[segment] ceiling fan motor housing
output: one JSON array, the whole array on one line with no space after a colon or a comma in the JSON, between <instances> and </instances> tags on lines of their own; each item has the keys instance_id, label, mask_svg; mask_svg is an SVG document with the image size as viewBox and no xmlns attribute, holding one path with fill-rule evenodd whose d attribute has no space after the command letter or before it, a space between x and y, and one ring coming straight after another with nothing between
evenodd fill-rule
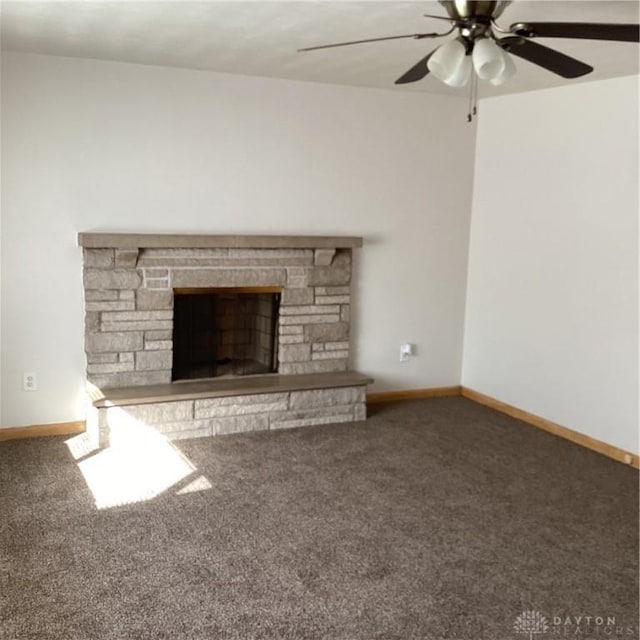
<instances>
[{"instance_id":1,"label":"ceiling fan motor housing","mask_svg":"<svg viewBox=\"0 0 640 640\"><path fill-rule=\"evenodd\" d=\"M490 23L492 19L497 19L511 2L511 0L439 0L451 18L453 20L465 22L466 21L477 21L481 23Z\"/></svg>"},{"instance_id":2,"label":"ceiling fan motor housing","mask_svg":"<svg viewBox=\"0 0 640 640\"><path fill-rule=\"evenodd\" d=\"M486 37L493 38L492 21L499 16L510 2L509 0L440 0L450 17L457 25L460 35L460 40L464 42L468 55L472 52L476 40Z\"/></svg>"}]
</instances>

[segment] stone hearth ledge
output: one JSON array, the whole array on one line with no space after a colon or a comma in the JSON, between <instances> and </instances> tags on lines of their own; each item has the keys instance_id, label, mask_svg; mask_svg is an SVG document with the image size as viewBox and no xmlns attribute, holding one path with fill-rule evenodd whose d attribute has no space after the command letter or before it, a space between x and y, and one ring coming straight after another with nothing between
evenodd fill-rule
<instances>
[{"instance_id":1,"label":"stone hearth ledge","mask_svg":"<svg viewBox=\"0 0 640 640\"><path fill-rule=\"evenodd\" d=\"M374 381L370 378L354 371L316 374L279 375L275 374L109 389L97 392L87 420L87 432L97 446L104 447L132 436L137 437L140 429L151 429L169 440L176 440L252 431L281 429L366 420L366 385Z\"/></svg>"},{"instance_id":2,"label":"stone hearth ledge","mask_svg":"<svg viewBox=\"0 0 640 640\"><path fill-rule=\"evenodd\" d=\"M176 382L165 384L123 387L99 390L93 397L93 404L96 408L209 398L216 398L306 390L361 386L373 383L374 379L354 371L283 375L271 374Z\"/></svg>"},{"instance_id":3,"label":"stone hearth ledge","mask_svg":"<svg viewBox=\"0 0 640 640\"><path fill-rule=\"evenodd\" d=\"M146 248L198 249L207 248L262 249L328 249L357 248L362 247L363 241L362 237L340 236L306 236L284 235L217 235L183 234L98 233L82 232L78 234L78 245L85 248L139 249Z\"/></svg>"}]
</instances>

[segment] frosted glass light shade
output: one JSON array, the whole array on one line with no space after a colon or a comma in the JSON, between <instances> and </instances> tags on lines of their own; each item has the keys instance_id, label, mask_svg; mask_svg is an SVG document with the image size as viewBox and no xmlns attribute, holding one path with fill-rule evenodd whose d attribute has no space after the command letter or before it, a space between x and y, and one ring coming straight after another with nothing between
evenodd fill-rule
<instances>
[{"instance_id":1,"label":"frosted glass light shade","mask_svg":"<svg viewBox=\"0 0 640 640\"><path fill-rule=\"evenodd\" d=\"M499 77L504 71L506 66L505 55L501 48L490 38L480 38L475 42L472 56L474 67L479 78L486 80L492 80Z\"/></svg>"},{"instance_id":2,"label":"frosted glass light shade","mask_svg":"<svg viewBox=\"0 0 640 640\"><path fill-rule=\"evenodd\" d=\"M456 87L462 87L466 85L471 75L473 66L472 63L471 56L465 55L459 65L456 71L446 82L449 86Z\"/></svg>"},{"instance_id":3,"label":"frosted glass light shade","mask_svg":"<svg viewBox=\"0 0 640 640\"><path fill-rule=\"evenodd\" d=\"M505 65L504 69L502 73L496 77L490 80L491 84L498 86L502 84L513 76L516 72L516 67L511 56L504 52L503 51L503 56L505 61Z\"/></svg>"},{"instance_id":4,"label":"frosted glass light shade","mask_svg":"<svg viewBox=\"0 0 640 640\"><path fill-rule=\"evenodd\" d=\"M461 65L463 66L466 53L466 49L463 43L458 40L451 40L437 49L429 59L427 65L430 72L437 78L447 84L456 80L457 75L460 70ZM451 85L454 86L463 86L461 85Z\"/></svg>"}]
</instances>

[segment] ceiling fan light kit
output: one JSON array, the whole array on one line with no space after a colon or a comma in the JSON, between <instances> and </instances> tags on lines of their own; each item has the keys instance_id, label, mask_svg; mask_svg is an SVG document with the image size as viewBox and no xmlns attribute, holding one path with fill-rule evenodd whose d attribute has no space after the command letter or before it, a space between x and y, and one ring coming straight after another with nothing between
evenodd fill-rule
<instances>
[{"instance_id":1,"label":"ceiling fan light kit","mask_svg":"<svg viewBox=\"0 0 640 640\"><path fill-rule=\"evenodd\" d=\"M470 64L464 64L469 62L467 55L467 48L461 39L450 40L450 41L436 49L432 56L428 59L427 66L430 72L438 79L451 86L464 86L469 77L463 78L468 73L459 73L467 68L470 74Z\"/></svg>"},{"instance_id":2,"label":"ceiling fan light kit","mask_svg":"<svg viewBox=\"0 0 640 640\"><path fill-rule=\"evenodd\" d=\"M420 33L369 39L311 47L299 50L304 51L386 40L409 38L419 40L446 36L458 29L458 36L428 54L396 80L394 84L405 84L423 79L430 73L439 80L452 87L463 87L471 80L470 111L468 120L475 111L477 85L475 78L488 81L495 86L500 86L517 72L512 56L518 57L541 67L564 78L578 78L593 71L593 67L553 49L537 43L532 40L539 37L548 38L569 38L632 42L640 42L640 26L635 24L576 23L558 22L515 22L507 29L500 28L495 22L513 0L438 0L449 16L425 16L451 22L451 29L443 33Z\"/></svg>"},{"instance_id":3,"label":"ceiling fan light kit","mask_svg":"<svg viewBox=\"0 0 640 640\"><path fill-rule=\"evenodd\" d=\"M435 50L427 63L427 67L430 73L439 80L450 86L459 88L467 84L471 75L472 67L480 79L489 81L495 86L499 86L515 74L516 70L515 64L509 55L491 38L483 37L474 42L472 50L459 38L448 42Z\"/></svg>"},{"instance_id":4,"label":"ceiling fan light kit","mask_svg":"<svg viewBox=\"0 0 640 640\"><path fill-rule=\"evenodd\" d=\"M476 73L481 80L492 80L499 77L503 72L506 66L505 58L507 56L491 38L483 37L473 42L473 65Z\"/></svg>"},{"instance_id":5,"label":"ceiling fan light kit","mask_svg":"<svg viewBox=\"0 0 640 640\"><path fill-rule=\"evenodd\" d=\"M490 79L490 83L494 86L499 86L514 76L517 71L514 61L510 55L504 54L504 61L505 65L501 73L495 77Z\"/></svg>"},{"instance_id":6,"label":"ceiling fan light kit","mask_svg":"<svg viewBox=\"0 0 640 640\"><path fill-rule=\"evenodd\" d=\"M449 86L459 88L465 86L471 77L472 73L472 62L470 56L465 55L461 61L455 72L446 82Z\"/></svg>"}]
</instances>

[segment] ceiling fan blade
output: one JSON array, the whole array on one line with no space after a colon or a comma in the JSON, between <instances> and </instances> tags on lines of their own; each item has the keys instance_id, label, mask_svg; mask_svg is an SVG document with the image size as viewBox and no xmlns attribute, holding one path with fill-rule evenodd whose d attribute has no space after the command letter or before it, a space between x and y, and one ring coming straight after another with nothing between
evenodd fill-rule
<instances>
[{"instance_id":1,"label":"ceiling fan blade","mask_svg":"<svg viewBox=\"0 0 640 640\"><path fill-rule=\"evenodd\" d=\"M506 37L497 42L503 49L516 56L538 65L565 78L576 78L587 74L593 71L593 67L555 50L531 41L526 40L518 37Z\"/></svg>"},{"instance_id":2,"label":"ceiling fan blade","mask_svg":"<svg viewBox=\"0 0 640 640\"><path fill-rule=\"evenodd\" d=\"M441 16L429 14L423 14L423 17L436 19L443 20L451 22L457 22L456 20L451 18L452 17L445 16Z\"/></svg>"},{"instance_id":3,"label":"ceiling fan blade","mask_svg":"<svg viewBox=\"0 0 640 640\"><path fill-rule=\"evenodd\" d=\"M420 80L427 76L429 72L427 65L428 60L434 52L434 50L417 63L399 78L395 82L395 84L403 84L415 82Z\"/></svg>"},{"instance_id":4,"label":"ceiling fan blade","mask_svg":"<svg viewBox=\"0 0 640 640\"><path fill-rule=\"evenodd\" d=\"M417 33L419 34L414 34L391 36L360 40L337 43L303 48L296 50L299 52L303 52L338 47L374 42L390 40L411 38L414 39L421 39L434 37L438 37L446 34L434 33Z\"/></svg>"},{"instance_id":5,"label":"ceiling fan blade","mask_svg":"<svg viewBox=\"0 0 640 640\"><path fill-rule=\"evenodd\" d=\"M524 23L516 23L509 28L511 32L523 37L553 37L634 42L640 42L640 25L636 24L576 23L556 22L528 22Z\"/></svg>"}]
</instances>

